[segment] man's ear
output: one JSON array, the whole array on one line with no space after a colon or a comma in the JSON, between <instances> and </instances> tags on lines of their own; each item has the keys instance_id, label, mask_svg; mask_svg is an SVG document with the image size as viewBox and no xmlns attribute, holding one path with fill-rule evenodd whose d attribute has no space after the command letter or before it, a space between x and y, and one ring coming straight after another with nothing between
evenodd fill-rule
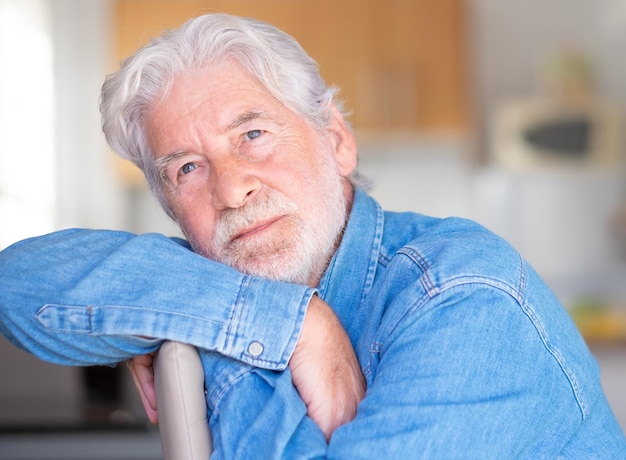
<instances>
[{"instance_id":1,"label":"man's ear","mask_svg":"<svg viewBox=\"0 0 626 460\"><path fill-rule=\"evenodd\" d=\"M333 103L331 106L331 119L327 128L330 138L331 145L339 173L344 177L348 177L357 168L357 151L356 142L353 134L343 116Z\"/></svg>"}]
</instances>

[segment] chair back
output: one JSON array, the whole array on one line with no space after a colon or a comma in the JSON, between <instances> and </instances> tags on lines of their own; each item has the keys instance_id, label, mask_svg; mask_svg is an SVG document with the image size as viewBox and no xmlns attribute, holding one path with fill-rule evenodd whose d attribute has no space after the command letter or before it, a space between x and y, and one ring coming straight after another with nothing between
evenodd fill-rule
<instances>
[{"instance_id":1,"label":"chair back","mask_svg":"<svg viewBox=\"0 0 626 460\"><path fill-rule=\"evenodd\" d=\"M204 382L204 374L200 358L196 349L192 346L176 342L166 341L157 354L154 364L156 393L159 418L159 429L163 451L164 460L208 460L212 449L212 441L207 419L207 413Z\"/></svg>"}]
</instances>

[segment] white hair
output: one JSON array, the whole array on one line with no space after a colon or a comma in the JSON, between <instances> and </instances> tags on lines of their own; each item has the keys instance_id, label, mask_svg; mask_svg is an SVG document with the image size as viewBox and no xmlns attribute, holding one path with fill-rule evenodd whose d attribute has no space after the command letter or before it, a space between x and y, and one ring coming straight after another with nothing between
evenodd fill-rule
<instances>
[{"instance_id":1,"label":"white hair","mask_svg":"<svg viewBox=\"0 0 626 460\"><path fill-rule=\"evenodd\" d=\"M323 128L329 124L332 103L342 110L335 98L337 89L327 86L320 75L317 63L306 53L295 39L273 26L257 20L222 14L208 14L188 21L178 29L167 31L140 49L122 63L120 70L108 76L103 84L100 103L103 130L108 142L115 151L135 164L142 170L151 189L167 212L173 217L163 196L161 180L155 164L155 158L149 147L144 130L144 113L155 103L167 93L175 77L187 71L226 59L235 59L278 100L290 109L306 118L316 127Z\"/></svg>"}]
</instances>

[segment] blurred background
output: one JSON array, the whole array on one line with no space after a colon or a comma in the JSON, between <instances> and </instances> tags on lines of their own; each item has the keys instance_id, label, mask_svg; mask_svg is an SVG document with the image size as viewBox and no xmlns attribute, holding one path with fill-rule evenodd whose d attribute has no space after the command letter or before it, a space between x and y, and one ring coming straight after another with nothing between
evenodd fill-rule
<instances>
[{"instance_id":1,"label":"blurred background","mask_svg":"<svg viewBox=\"0 0 626 460\"><path fill-rule=\"evenodd\" d=\"M339 87L358 140L361 171L375 183L372 193L386 209L409 210L443 217L453 215L475 219L509 240L545 278L575 318L600 363L604 387L622 427L626 427L626 209L626 61L626 4L621 0L437 0L178 0L0 0L0 249L22 238L72 226L121 229L137 232L179 233L147 191L140 174L109 151L100 129L98 99L103 77L118 68L120 60L165 28L177 26L190 17L210 11L221 11L268 20L294 36L318 62L326 82ZM147 424L125 370L102 368L74 369L41 363L0 339L0 458L160 458L158 436Z\"/></svg>"}]
</instances>

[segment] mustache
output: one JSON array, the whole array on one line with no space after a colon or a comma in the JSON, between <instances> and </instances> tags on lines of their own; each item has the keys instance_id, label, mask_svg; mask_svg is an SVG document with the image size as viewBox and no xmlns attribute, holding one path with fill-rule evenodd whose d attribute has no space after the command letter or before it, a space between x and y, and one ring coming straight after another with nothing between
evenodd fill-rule
<instances>
[{"instance_id":1,"label":"mustache","mask_svg":"<svg viewBox=\"0 0 626 460\"><path fill-rule=\"evenodd\" d=\"M269 219L287 214L291 214L297 210L297 205L290 199L284 195L275 191L266 190L258 193L249 200L243 207L224 210L217 221L214 234L213 243L216 248L225 247L237 235L242 231L249 228L255 224Z\"/></svg>"}]
</instances>

